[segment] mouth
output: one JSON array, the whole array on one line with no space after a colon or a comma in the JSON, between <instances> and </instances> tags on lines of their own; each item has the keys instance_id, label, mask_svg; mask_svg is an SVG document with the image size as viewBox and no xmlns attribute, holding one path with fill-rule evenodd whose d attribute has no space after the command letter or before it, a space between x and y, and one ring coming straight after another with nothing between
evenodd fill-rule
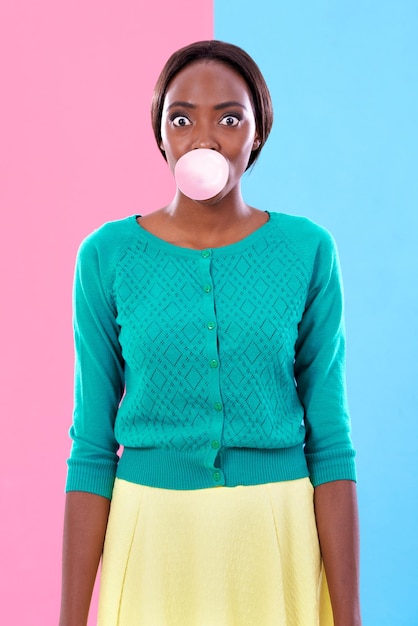
<instances>
[{"instance_id":1,"label":"mouth","mask_svg":"<svg viewBox=\"0 0 418 626\"><path fill-rule=\"evenodd\" d=\"M229 174L229 165L227 161L220 152L213 150L203 148L189 151L180 157L176 163L174 169L174 175L177 186L182 193L193 200L201 201L213 199L222 192L228 180Z\"/></svg>"}]
</instances>

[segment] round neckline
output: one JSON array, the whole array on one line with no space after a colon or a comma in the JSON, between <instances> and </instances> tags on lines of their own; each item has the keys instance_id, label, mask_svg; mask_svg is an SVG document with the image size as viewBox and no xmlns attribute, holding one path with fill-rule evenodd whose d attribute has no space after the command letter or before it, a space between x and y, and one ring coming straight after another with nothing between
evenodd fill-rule
<instances>
[{"instance_id":1,"label":"round neckline","mask_svg":"<svg viewBox=\"0 0 418 626\"><path fill-rule=\"evenodd\" d=\"M165 250L179 254L184 254L192 256L200 256L204 250L209 250L213 253L218 254L233 253L252 244L254 240L262 234L270 227L272 220L272 214L268 211L264 211L268 216L268 220L259 227L241 239L233 243L223 246L208 247L199 249L180 246L161 238L147 230L137 221L137 217L143 217L139 213L132 216L135 225L139 232L147 239Z\"/></svg>"}]
</instances>

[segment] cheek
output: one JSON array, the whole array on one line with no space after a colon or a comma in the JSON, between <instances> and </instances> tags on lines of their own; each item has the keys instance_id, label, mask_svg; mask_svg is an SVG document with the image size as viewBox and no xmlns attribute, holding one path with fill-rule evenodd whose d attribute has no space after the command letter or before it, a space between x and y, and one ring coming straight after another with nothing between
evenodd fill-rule
<instances>
[{"instance_id":1,"label":"cheek","mask_svg":"<svg viewBox=\"0 0 418 626\"><path fill-rule=\"evenodd\" d=\"M163 150L167 152L170 148L170 128L169 128L167 120L166 121L163 117L161 124L160 132L161 134L161 142L160 146Z\"/></svg>"},{"instance_id":2,"label":"cheek","mask_svg":"<svg viewBox=\"0 0 418 626\"><path fill-rule=\"evenodd\" d=\"M161 135L162 139L160 145L161 149L165 151L168 160L170 154L176 161L181 155L184 152L183 147L184 140L181 139L181 137L177 136L174 139L168 128L162 127L161 131Z\"/></svg>"},{"instance_id":3,"label":"cheek","mask_svg":"<svg viewBox=\"0 0 418 626\"><path fill-rule=\"evenodd\" d=\"M159 145L160 149L164 150L165 151L167 150L166 145L168 145L167 138L164 127L162 124L160 131L161 136L161 140Z\"/></svg>"},{"instance_id":4,"label":"cheek","mask_svg":"<svg viewBox=\"0 0 418 626\"><path fill-rule=\"evenodd\" d=\"M165 155L167 163L171 171L173 172L174 170L175 165L178 159L174 157L170 151L171 150L165 150Z\"/></svg>"},{"instance_id":5,"label":"cheek","mask_svg":"<svg viewBox=\"0 0 418 626\"><path fill-rule=\"evenodd\" d=\"M247 165L251 154L253 150L254 142L254 136L246 138L248 139L244 142L238 142L230 154L231 156L231 161L234 161L238 167L242 167L244 163L244 170Z\"/></svg>"}]
</instances>

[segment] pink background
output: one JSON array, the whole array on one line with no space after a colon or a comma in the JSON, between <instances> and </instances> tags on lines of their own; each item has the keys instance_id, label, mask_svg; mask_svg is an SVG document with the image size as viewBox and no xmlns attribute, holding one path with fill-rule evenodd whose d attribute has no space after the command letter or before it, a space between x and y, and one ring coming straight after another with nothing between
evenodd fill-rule
<instances>
[{"instance_id":1,"label":"pink background","mask_svg":"<svg viewBox=\"0 0 418 626\"><path fill-rule=\"evenodd\" d=\"M172 178L155 145L151 131L149 109L152 88L162 64L173 50L194 40L213 37L213 9L211 0L181 0L177 3L95 0L69 2L14 0L0 6L0 29L1 97L0 134L1 278L2 292L1 427L3 450L0 458L2 595L1 604L2 623L30 626L57 624L60 587L60 560L66 462L70 444L67 433L71 421L73 361L71 318L71 290L75 253L82 238L105 221L155 209L167 202L174 188Z\"/></svg>"}]
</instances>

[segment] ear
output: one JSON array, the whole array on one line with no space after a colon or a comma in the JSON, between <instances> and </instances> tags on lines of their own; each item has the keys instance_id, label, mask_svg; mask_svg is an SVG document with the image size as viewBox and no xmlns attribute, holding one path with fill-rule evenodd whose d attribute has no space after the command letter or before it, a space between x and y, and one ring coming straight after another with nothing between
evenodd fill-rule
<instances>
[{"instance_id":1,"label":"ear","mask_svg":"<svg viewBox=\"0 0 418 626\"><path fill-rule=\"evenodd\" d=\"M252 148L252 152L253 151L257 150L260 146L261 142L259 138L257 133L256 132Z\"/></svg>"},{"instance_id":2,"label":"ear","mask_svg":"<svg viewBox=\"0 0 418 626\"><path fill-rule=\"evenodd\" d=\"M161 151L165 152L165 150L163 140L161 140L159 146L159 147Z\"/></svg>"}]
</instances>

